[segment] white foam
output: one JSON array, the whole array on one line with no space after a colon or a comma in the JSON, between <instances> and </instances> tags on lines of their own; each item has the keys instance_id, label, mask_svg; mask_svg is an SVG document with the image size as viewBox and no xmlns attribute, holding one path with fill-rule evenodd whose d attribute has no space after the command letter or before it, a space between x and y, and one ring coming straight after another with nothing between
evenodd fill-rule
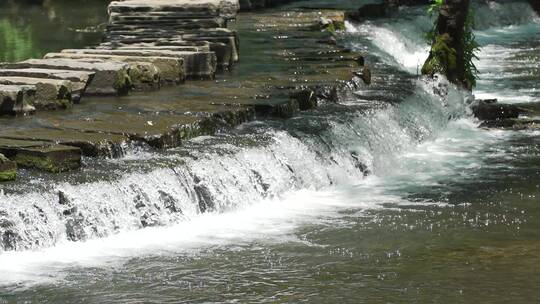
<instances>
[{"instance_id":1,"label":"white foam","mask_svg":"<svg viewBox=\"0 0 540 304\"><path fill-rule=\"evenodd\" d=\"M44 283L62 279L66 271L73 267L98 267L120 263L131 257L177 253L217 246L232 244L236 245L256 240L264 242L302 242L291 233L298 227L305 224L314 224L320 219L337 216L340 209L351 208L362 210L380 208L380 203L397 202L397 198L382 195L378 197L372 191L370 197L347 196L347 190L334 188L323 191L302 190L287 194L280 199L266 200L241 209L219 214L212 213L201 215L190 220L168 227L149 228L121 233L108 237L82 242L62 242L53 247L41 250L21 252L6 252L0 255L0 284L4 285L24 282L28 284ZM363 182L366 188L377 183L377 178Z\"/></svg>"}]
</instances>

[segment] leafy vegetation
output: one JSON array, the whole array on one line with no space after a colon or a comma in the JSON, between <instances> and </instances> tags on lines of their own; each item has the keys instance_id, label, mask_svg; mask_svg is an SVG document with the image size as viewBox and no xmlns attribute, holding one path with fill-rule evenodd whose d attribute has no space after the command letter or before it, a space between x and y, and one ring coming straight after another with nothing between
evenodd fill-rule
<instances>
[{"instance_id":1,"label":"leafy vegetation","mask_svg":"<svg viewBox=\"0 0 540 304\"><path fill-rule=\"evenodd\" d=\"M469 13L465 23L464 30L464 34L462 40L463 48L464 70L465 68L464 74L465 80L468 87L472 88L476 86L476 81L478 77L478 70L474 63L474 59L478 59L477 52L479 51L480 47L476 41L475 36L473 31L474 25L474 15L472 11L469 11Z\"/></svg>"}]
</instances>

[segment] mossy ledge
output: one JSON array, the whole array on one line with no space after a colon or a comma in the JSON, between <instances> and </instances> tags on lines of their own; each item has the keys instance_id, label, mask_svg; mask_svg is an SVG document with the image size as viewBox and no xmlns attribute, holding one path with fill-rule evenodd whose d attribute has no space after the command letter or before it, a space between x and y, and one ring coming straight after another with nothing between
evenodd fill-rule
<instances>
[{"instance_id":1,"label":"mossy ledge","mask_svg":"<svg viewBox=\"0 0 540 304\"><path fill-rule=\"evenodd\" d=\"M15 180L17 176L17 165L15 162L11 161L8 159L2 154L0 154L0 182L4 182L11 181Z\"/></svg>"}]
</instances>

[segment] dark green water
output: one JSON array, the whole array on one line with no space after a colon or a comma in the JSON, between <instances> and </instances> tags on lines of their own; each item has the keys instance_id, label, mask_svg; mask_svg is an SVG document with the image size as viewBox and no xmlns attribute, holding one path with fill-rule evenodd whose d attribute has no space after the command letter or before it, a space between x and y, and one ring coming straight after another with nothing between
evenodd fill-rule
<instances>
[{"instance_id":1,"label":"dark green water","mask_svg":"<svg viewBox=\"0 0 540 304\"><path fill-rule=\"evenodd\" d=\"M99 43L101 39L101 33L97 32L102 25L107 22L106 0L81 0L77 1L63 0L47 0L41 5L31 5L19 0L2 0L0 4L0 61L12 62L32 58L38 58L49 52L59 51L64 48L79 48Z\"/></svg>"},{"instance_id":2,"label":"dark green water","mask_svg":"<svg viewBox=\"0 0 540 304\"><path fill-rule=\"evenodd\" d=\"M287 121L269 121L247 124L227 135L204 138L163 154L145 151L129 155L126 160L111 161L111 166L137 166L181 159L186 171L196 172L225 211L215 214L191 215L186 205L186 216L175 224L135 231L128 228L119 234L82 243L61 243L41 251L0 253L0 302L13 303L415 303L538 303L540 294L540 133L485 130L477 128L478 122L461 113L463 105L457 97L444 106L423 91L423 85L413 81L416 64L426 54L420 30L430 25L420 9L405 10L398 18L350 26L341 41L369 53L375 83L343 105L327 105ZM483 47L479 67L483 75L476 94L498 98L505 102L538 102L538 76L540 27L536 19L523 17L524 3L511 3L501 8L482 7L479 16L497 16L503 23L487 22L476 32ZM174 193L183 174L159 170L128 176L118 182L96 183L87 187L61 185L67 193L88 197L81 205L97 214L110 206L118 207L131 192L124 189L136 184L152 198L152 188L167 186ZM257 43L269 37L254 31L248 14L243 16L237 22L246 56L235 73L246 74L256 66L251 62L269 50ZM12 208L48 199L47 193L0 197ZM364 179L349 161L349 151L356 151L374 174ZM359 110L366 100L397 101L401 103L366 112ZM127 212L113 219L120 225L130 220ZM272 195L260 196L260 184L264 185ZM70 38L55 47L70 47ZM458 117L448 123L450 114Z\"/></svg>"}]
</instances>

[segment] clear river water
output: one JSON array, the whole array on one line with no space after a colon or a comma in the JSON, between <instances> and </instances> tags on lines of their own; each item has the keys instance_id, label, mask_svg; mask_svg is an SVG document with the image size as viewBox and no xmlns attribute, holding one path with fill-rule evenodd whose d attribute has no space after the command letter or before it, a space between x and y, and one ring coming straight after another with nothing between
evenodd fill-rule
<instances>
[{"instance_id":1,"label":"clear river water","mask_svg":"<svg viewBox=\"0 0 540 304\"><path fill-rule=\"evenodd\" d=\"M435 83L416 75L429 50L422 35L432 24L423 7L403 8L396 17L348 25L338 40L356 50L366 51L374 75L373 86L359 90L342 104L327 104L288 120L265 120L248 123L227 133L198 138L179 148L161 152L133 148L123 159L95 161L84 177L22 176L23 186L3 189L0 195L0 219L11 219L22 236L23 248L0 251L0 303L473 303L536 303L540 302L540 135L538 131L508 131L480 129L464 101L464 94L451 86L445 101L432 93ZM474 94L481 98L496 98L505 103L540 103L540 19L524 1L505 1L476 4L476 36L482 47L477 64L481 76ZM15 61L70 47L81 47L99 42L98 25L106 21L105 1L84 1L83 11L71 1L50 1L47 9L21 4L0 4L0 60ZM76 242L67 241L55 204L59 188L75 202L88 225L88 240ZM254 51L258 33L243 21L250 13L241 14L236 23L244 51L238 67L225 78L247 75L260 54ZM169 200L183 212L171 213L164 209L148 209L159 225L142 229L134 223L133 199L144 200L150 205ZM302 1L277 10L307 6L358 7L362 1ZM214 212L199 213L200 201L213 206ZM367 167L368 175L358 168L360 163Z\"/></svg>"}]
</instances>

